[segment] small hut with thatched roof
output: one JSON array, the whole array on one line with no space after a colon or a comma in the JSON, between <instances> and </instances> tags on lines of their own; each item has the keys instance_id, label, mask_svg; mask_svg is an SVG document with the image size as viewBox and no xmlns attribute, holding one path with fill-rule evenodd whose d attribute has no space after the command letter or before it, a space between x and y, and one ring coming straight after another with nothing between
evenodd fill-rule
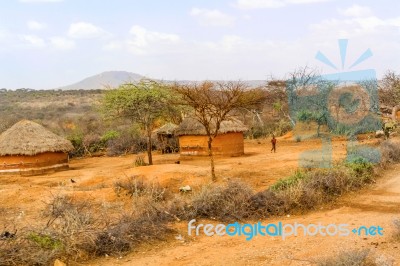
<instances>
[{"instance_id":1,"label":"small hut with thatched roof","mask_svg":"<svg viewBox=\"0 0 400 266\"><path fill-rule=\"evenodd\" d=\"M178 142L177 138L174 133L175 133L175 131L178 127L178 125L168 122L170 123L168 123L153 131L154 132L152 133L157 135L158 145L163 154L166 153L178 152Z\"/></svg>"},{"instance_id":2,"label":"small hut with thatched roof","mask_svg":"<svg viewBox=\"0 0 400 266\"><path fill-rule=\"evenodd\" d=\"M26 120L22 120L11 127L0 135L0 174L21 174L25 175L36 174L61 169L68 169L68 156L67 152L73 149L72 144L67 140L49 131L39 124Z\"/></svg>"},{"instance_id":3,"label":"small hut with thatched roof","mask_svg":"<svg viewBox=\"0 0 400 266\"><path fill-rule=\"evenodd\" d=\"M249 129L239 120L232 118L222 122L220 127L218 136L213 141L213 155L232 156L239 156L244 154L244 137L243 133ZM204 126L194 118L185 118L174 133L179 136L180 155L185 156L203 156L208 155L208 147L207 143L208 139Z\"/></svg>"}]
</instances>

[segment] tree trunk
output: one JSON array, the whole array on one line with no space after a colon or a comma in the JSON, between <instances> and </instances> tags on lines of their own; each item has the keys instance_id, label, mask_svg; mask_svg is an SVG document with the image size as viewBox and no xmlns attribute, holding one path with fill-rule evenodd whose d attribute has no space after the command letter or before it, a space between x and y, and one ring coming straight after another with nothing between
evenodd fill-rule
<instances>
[{"instance_id":1,"label":"tree trunk","mask_svg":"<svg viewBox=\"0 0 400 266\"><path fill-rule=\"evenodd\" d=\"M212 144L213 138L211 137L209 137L208 142L208 154L210 158L211 172L211 177L213 182L217 181L217 179L215 173L215 167L213 153L212 148Z\"/></svg>"},{"instance_id":2,"label":"tree trunk","mask_svg":"<svg viewBox=\"0 0 400 266\"><path fill-rule=\"evenodd\" d=\"M149 165L152 165L153 164L152 155L152 146L151 131L152 130L148 129L147 136L147 149L148 161Z\"/></svg>"},{"instance_id":3,"label":"tree trunk","mask_svg":"<svg viewBox=\"0 0 400 266\"><path fill-rule=\"evenodd\" d=\"M397 121L397 112L400 111L400 105L396 105L398 106L393 107L392 112L392 119L393 121Z\"/></svg>"}]
</instances>

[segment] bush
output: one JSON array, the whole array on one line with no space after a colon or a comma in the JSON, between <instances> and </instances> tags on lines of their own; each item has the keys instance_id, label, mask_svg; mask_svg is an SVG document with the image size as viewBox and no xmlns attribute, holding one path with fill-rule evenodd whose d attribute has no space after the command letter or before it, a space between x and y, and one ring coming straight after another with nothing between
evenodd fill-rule
<instances>
[{"instance_id":1,"label":"bush","mask_svg":"<svg viewBox=\"0 0 400 266\"><path fill-rule=\"evenodd\" d=\"M241 220L249 216L250 199L253 193L249 186L247 184L237 181L229 181L226 186L221 185L217 186L206 186L198 193L194 195L191 202L191 206L187 211L187 217L183 218L208 218L226 221Z\"/></svg>"},{"instance_id":2,"label":"bush","mask_svg":"<svg viewBox=\"0 0 400 266\"><path fill-rule=\"evenodd\" d=\"M373 164L379 163L381 159L381 155L378 149L371 147L365 146L351 147L347 155L346 161L349 162L362 162L375 163Z\"/></svg>"},{"instance_id":3,"label":"bush","mask_svg":"<svg viewBox=\"0 0 400 266\"><path fill-rule=\"evenodd\" d=\"M273 185L272 184L271 189L276 191L281 190L287 189L288 188L299 182L301 180L306 178L307 176L304 172L297 170L294 174L286 178L280 179Z\"/></svg>"},{"instance_id":4,"label":"bush","mask_svg":"<svg viewBox=\"0 0 400 266\"><path fill-rule=\"evenodd\" d=\"M373 180L373 168L371 163L358 163L354 162L343 165L338 165L332 169L319 169L307 172L296 171L293 175L285 179L282 179L265 191L259 192L250 198L250 207L252 215L260 215L267 218L270 215L283 214L292 211L298 210L302 211L312 209L319 204L327 203L348 191L360 188Z\"/></svg>"},{"instance_id":5,"label":"bush","mask_svg":"<svg viewBox=\"0 0 400 266\"><path fill-rule=\"evenodd\" d=\"M0 265L52 265L55 259L59 258L69 263L82 262L97 256L108 255L120 255L130 251L140 244L145 242L164 239L173 232L167 224L171 219L171 215L149 195L145 194L139 198L144 200L134 204L134 213L124 214L119 218L106 217L103 213L95 211L95 206L89 202L82 202L66 196L55 196L48 204L44 214L49 220L43 229L34 228L30 230L20 230L17 235L12 238L0 240ZM91 217L91 219L82 219L85 217Z\"/></svg>"},{"instance_id":6,"label":"bush","mask_svg":"<svg viewBox=\"0 0 400 266\"><path fill-rule=\"evenodd\" d=\"M372 266L377 265L369 256L370 253L368 249L363 249L365 250L356 250L344 251L339 254L336 256L322 259L318 261L318 265L321 266Z\"/></svg>"},{"instance_id":7,"label":"bush","mask_svg":"<svg viewBox=\"0 0 400 266\"><path fill-rule=\"evenodd\" d=\"M255 218L265 218L271 215L281 215L285 214L288 210L287 203L287 199L280 194L279 194L274 191L268 189L257 193L251 197L249 201L249 205L250 215Z\"/></svg>"},{"instance_id":8,"label":"bush","mask_svg":"<svg viewBox=\"0 0 400 266\"><path fill-rule=\"evenodd\" d=\"M124 180L115 182L113 187L118 196L122 190L126 192L126 195L138 197L147 196L151 198L154 202L165 201L170 195L166 189L161 187L157 184L152 183L152 184L145 183L142 176L132 176Z\"/></svg>"},{"instance_id":9,"label":"bush","mask_svg":"<svg viewBox=\"0 0 400 266\"><path fill-rule=\"evenodd\" d=\"M137 156L136 157L134 163L135 167L146 166L147 164L144 159L144 156L143 155L139 155Z\"/></svg>"},{"instance_id":10,"label":"bush","mask_svg":"<svg viewBox=\"0 0 400 266\"><path fill-rule=\"evenodd\" d=\"M399 241L400 239L400 219L396 219L393 221L394 227L394 233L393 235L395 239Z\"/></svg>"},{"instance_id":11,"label":"bush","mask_svg":"<svg viewBox=\"0 0 400 266\"><path fill-rule=\"evenodd\" d=\"M110 130L106 132L102 135L101 140L103 143L107 143L109 141L117 138L121 136L120 132L114 130Z\"/></svg>"},{"instance_id":12,"label":"bush","mask_svg":"<svg viewBox=\"0 0 400 266\"><path fill-rule=\"evenodd\" d=\"M61 240L55 238L49 235L36 233L37 232L33 232L28 235L28 239L35 243L39 245L40 248L53 250L62 249L63 247Z\"/></svg>"},{"instance_id":13,"label":"bush","mask_svg":"<svg viewBox=\"0 0 400 266\"><path fill-rule=\"evenodd\" d=\"M381 143L380 148L382 155L381 163L384 164L391 163L400 162L400 143L389 140L386 140Z\"/></svg>"},{"instance_id":14,"label":"bush","mask_svg":"<svg viewBox=\"0 0 400 266\"><path fill-rule=\"evenodd\" d=\"M52 265L53 261L58 258L64 253L64 249L52 248L46 248L49 247L54 247L54 244L49 246L43 243L49 243L54 240L45 240L41 237L37 237L40 233L32 232L19 232L14 238L10 239L0 240L0 265ZM48 238L52 239L49 235Z\"/></svg>"}]
</instances>

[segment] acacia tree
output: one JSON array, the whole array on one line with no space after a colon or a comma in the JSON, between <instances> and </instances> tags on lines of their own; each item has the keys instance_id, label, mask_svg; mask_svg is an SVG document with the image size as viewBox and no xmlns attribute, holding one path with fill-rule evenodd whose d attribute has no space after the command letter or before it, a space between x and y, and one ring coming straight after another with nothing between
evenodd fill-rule
<instances>
[{"instance_id":1,"label":"acacia tree","mask_svg":"<svg viewBox=\"0 0 400 266\"><path fill-rule=\"evenodd\" d=\"M264 93L258 89L247 89L244 83L238 82L215 83L206 81L199 84L198 83L181 85L175 84L174 90L181 95L181 104L191 107L193 110L193 118L195 119L203 125L208 139L208 154L210 159L211 173L212 181L216 181L215 166L212 148L212 143L214 139L218 135L222 122L230 119L231 117L232 111L242 108L249 108L253 105L259 104L264 98Z\"/></svg>"},{"instance_id":2,"label":"acacia tree","mask_svg":"<svg viewBox=\"0 0 400 266\"><path fill-rule=\"evenodd\" d=\"M317 136L320 137L320 126L328 124L328 118L329 110L328 97L335 85L334 82L323 80L317 70L306 66L307 67L301 67L289 74L289 78L286 82L286 88L288 99L290 112L288 117L291 121L293 126L295 126L297 120L303 122L309 122L313 121L317 123Z\"/></svg>"},{"instance_id":3,"label":"acacia tree","mask_svg":"<svg viewBox=\"0 0 400 266\"><path fill-rule=\"evenodd\" d=\"M392 118L395 122L396 120L396 114L400 109L400 75L395 73L395 72L391 70L387 71L382 80L380 87L380 89L384 91L386 97L381 97L385 104L387 104L391 105L392 109Z\"/></svg>"},{"instance_id":4,"label":"acacia tree","mask_svg":"<svg viewBox=\"0 0 400 266\"><path fill-rule=\"evenodd\" d=\"M148 162L151 166L153 164L152 155L152 132L155 128L157 121L169 115L174 112L173 107L170 105L171 91L164 85L155 81L145 79L136 84L130 83L122 85L116 89L107 90L102 101L102 108L104 113L111 118L118 118L122 117L129 118L140 126L145 133L147 138L147 148Z\"/></svg>"}]
</instances>

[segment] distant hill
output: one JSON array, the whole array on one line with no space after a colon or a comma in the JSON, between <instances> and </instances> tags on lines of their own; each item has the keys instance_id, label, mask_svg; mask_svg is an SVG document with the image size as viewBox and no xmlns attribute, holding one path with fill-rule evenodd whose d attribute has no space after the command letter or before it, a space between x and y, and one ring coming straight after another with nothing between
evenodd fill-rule
<instances>
[{"instance_id":1,"label":"distant hill","mask_svg":"<svg viewBox=\"0 0 400 266\"><path fill-rule=\"evenodd\" d=\"M103 89L107 87L107 86L116 87L128 82L136 82L146 77L135 73L123 71L108 71L87 78L79 82L69 85L57 88L55 89L68 90L86 90ZM266 84L266 80L245 80L244 83L251 87L261 86ZM186 84L194 82L189 80L182 80L174 81L162 80L162 82L171 83L176 82L182 84Z\"/></svg>"},{"instance_id":2,"label":"distant hill","mask_svg":"<svg viewBox=\"0 0 400 266\"><path fill-rule=\"evenodd\" d=\"M82 81L69 85L57 88L55 89L68 90L78 90L82 89L83 90L104 89L106 86L117 87L122 84L129 82L135 82L145 77L138 74L133 73L124 71L108 71L83 79Z\"/></svg>"}]
</instances>

